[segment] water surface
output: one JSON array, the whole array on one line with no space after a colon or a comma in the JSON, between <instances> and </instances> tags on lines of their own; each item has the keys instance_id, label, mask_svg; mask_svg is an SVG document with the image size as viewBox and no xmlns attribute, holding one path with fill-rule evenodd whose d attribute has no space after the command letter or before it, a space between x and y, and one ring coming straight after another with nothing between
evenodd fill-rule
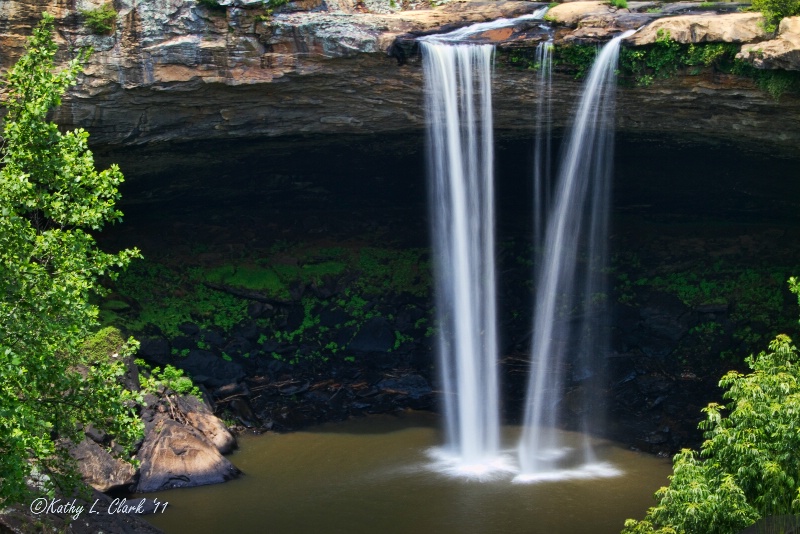
<instances>
[{"instance_id":1,"label":"water surface","mask_svg":"<svg viewBox=\"0 0 800 534\"><path fill-rule=\"evenodd\" d=\"M245 437L240 440L240 450L229 457L246 475L228 484L149 494L170 503L165 514L147 517L153 524L169 533L263 532L272 533L378 533L497 534L619 533L625 518L643 516L655 490L666 483L671 465L665 460L634 452L604 440L595 444L602 457L624 472L623 476L591 480L571 480L524 485L510 483L512 475L492 481L478 481L447 477L431 470L429 452L441 442L438 416L426 413L408 413L401 416L376 416L321 426L302 432ZM520 429L504 427L503 443L514 444Z\"/></svg>"}]
</instances>

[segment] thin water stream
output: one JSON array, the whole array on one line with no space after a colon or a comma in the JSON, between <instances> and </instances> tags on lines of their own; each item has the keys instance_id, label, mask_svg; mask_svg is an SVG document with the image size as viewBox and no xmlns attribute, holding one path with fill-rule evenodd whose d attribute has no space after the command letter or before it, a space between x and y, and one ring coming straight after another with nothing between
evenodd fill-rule
<instances>
[{"instance_id":1,"label":"thin water stream","mask_svg":"<svg viewBox=\"0 0 800 534\"><path fill-rule=\"evenodd\" d=\"M658 487L666 483L670 465L666 460L630 451L606 440L594 443L601 456L625 472L619 477L589 480L567 480L527 485L512 484L509 477L480 482L434 473L428 467L430 449L440 444L438 415L412 412L397 416L377 416L324 425L307 431L281 435L275 434L241 438L241 448L230 458L246 474L239 479L222 485L149 494L170 503L165 514L146 518L167 533L267 532L273 534L317 533L382 534L432 533L443 534L559 534L617 534L627 517L641 517L648 506L654 504L651 496ZM519 433L518 427L503 428L503 443L514 443ZM565 442L584 439L576 434L564 433Z\"/></svg>"}]
</instances>

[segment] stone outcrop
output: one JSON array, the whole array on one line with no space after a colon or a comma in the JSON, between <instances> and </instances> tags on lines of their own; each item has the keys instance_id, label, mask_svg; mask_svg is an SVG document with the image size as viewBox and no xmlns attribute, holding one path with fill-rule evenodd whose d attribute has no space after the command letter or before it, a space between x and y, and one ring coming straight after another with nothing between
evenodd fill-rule
<instances>
[{"instance_id":1,"label":"stone outcrop","mask_svg":"<svg viewBox=\"0 0 800 534\"><path fill-rule=\"evenodd\" d=\"M790 17L783 19L780 23L777 35L774 39L751 45L744 45L738 57L754 64L757 68L796 70L800 70L800 17Z\"/></svg>"},{"instance_id":2,"label":"stone outcrop","mask_svg":"<svg viewBox=\"0 0 800 534\"><path fill-rule=\"evenodd\" d=\"M141 460L140 475L137 492L147 492L220 483L234 478L239 475L239 470L220 454L216 447L207 440L199 431L161 416L154 422L153 430L149 432L137 456Z\"/></svg>"},{"instance_id":3,"label":"stone outcrop","mask_svg":"<svg viewBox=\"0 0 800 534\"><path fill-rule=\"evenodd\" d=\"M218 417L214 416L205 404L194 396L189 395L177 398L176 401L177 408L182 412L187 421L187 423L203 434L206 439L215 446L220 453L225 454L232 452L236 445L236 439L221 420Z\"/></svg>"},{"instance_id":4,"label":"stone outcrop","mask_svg":"<svg viewBox=\"0 0 800 534\"><path fill-rule=\"evenodd\" d=\"M82 81L55 116L62 125L87 127L95 144L130 145L179 140L416 132L424 128L422 71L419 57L398 59L387 55L398 36L416 36L486 20L528 14L545 4L510 0L495 2L483 0L453 1L437 8L409 3L404 10L386 0L297 0L269 15L261 3L248 0L224 0L225 10L209 10L193 0L166 0L159 2L114 0L118 13L115 30L107 35L92 35L79 11L99 7L103 0L4 0L0 5L0 69L10 66L22 52L25 39L44 8L57 16L57 37L67 58L69 47L92 46L95 51ZM658 83L647 90L622 90L619 100L629 114L619 118L619 127L631 134L681 133L698 128L707 136L795 148L800 139L797 98L785 96L778 105L746 79L714 75ZM777 60L795 52L768 54L758 41L766 38L754 13L667 16L700 8L698 2L663 6L660 13L645 13L648 3L631 3L631 12L598 2L573 2L552 8L548 18L556 21L553 28L523 37L518 32L505 32L519 47L521 38L531 39L528 47L554 33L556 42L600 42L624 30L650 24L631 39L631 44L651 43L660 27L682 42L742 42L755 52L745 55L759 67L794 68L795 62ZM502 55L495 76L495 128L508 134L529 134L537 97L532 72L502 68ZM554 110L556 127L566 124L581 83L556 75L556 92L564 102ZM795 33L790 24L780 39L789 43ZM548 27L544 22L530 27Z\"/></svg>"},{"instance_id":5,"label":"stone outcrop","mask_svg":"<svg viewBox=\"0 0 800 534\"><path fill-rule=\"evenodd\" d=\"M632 45L640 46L654 43L661 33L668 33L670 38L680 43L689 44L716 42L739 43L748 43L762 40L766 38L767 34L763 26L763 16L759 13L734 13L718 15L714 14L692 15L659 18L626 40Z\"/></svg>"},{"instance_id":6,"label":"stone outcrop","mask_svg":"<svg viewBox=\"0 0 800 534\"><path fill-rule=\"evenodd\" d=\"M71 455L77 460L79 470L84 481L97 490L103 492L130 486L134 483L135 470L132 465L114 457L92 440L87 438L70 450Z\"/></svg>"},{"instance_id":7,"label":"stone outcrop","mask_svg":"<svg viewBox=\"0 0 800 534\"><path fill-rule=\"evenodd\" d=\"M618 11L606 2L602 1L577 1L575 2L564 3L550 9L547 14L547 19L559 24L572 27L576 27L582 20L590 16L607 15Z\"/></svg>"}]
</instances>

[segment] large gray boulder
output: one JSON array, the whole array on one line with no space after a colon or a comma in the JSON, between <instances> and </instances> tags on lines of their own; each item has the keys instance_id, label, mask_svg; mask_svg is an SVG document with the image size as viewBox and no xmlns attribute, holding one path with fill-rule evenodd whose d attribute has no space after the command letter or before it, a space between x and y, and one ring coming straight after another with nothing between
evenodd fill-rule
<instances>
[{"instance_id":1,"label":"large gray boulder","mask_svg":"<svg viewBox=\"0 0 800 534\"><path fill-rule=\"evenodd\" d=\"M236 446L236 439L228 429L224 422L214 415L204 403L194 396L188 395L176 398L176 405L182 412L188 424L200 432L211 443L215 446L220 453L226 454L232 451Z\"/></svg>"},{"instance_id":2,"label":"large gray boulder","mask_svg":"<svg viewBox=\"0 0 800 534\"><path fill-rule=\"evenodd\" d=\"M141 463L139 480L136 490L140 492L158 491L167 489L199 486L220 483L230 480L239 475L240 471L221 455L217 449L200 431L164 417L154 422L137 456Z\"/></svg>"},{"instance_id":3,"label":"large gray boulder","mask_svg":"<svg viewBox=\"0 0 800 534\"><path fill-rule=\"evenodd\" d=\"M70 453L78 463L78 468L84 481L100 492L105 492L118 488L130 486L134 483L135 470L132 465L114 457L102 447L90 439L87 438L71 449Z\"/></svg>"},{"instance_id":4,"label":"large gray boulder","mask_svg":"<svg viewBox=\"0 0 800 534\"><path fill-rule=\"evenodd\" d=\"M771 69L800 70L800 17L785 17L780 23L777 35L775 39L768 41L744 45L737 57L750 62L758 68Z\"/></svg>"},{"instance_id":5,"label":"large gray boulder","mask_svg":"<svg viewBox=\"0 0 800 534\"><path fill-rule=\"evenodd\" d=\"M706 14L688 15L660 18L625 40L636 47L651 44L659 38L659 34L667 33L671 39L684 44L690 44L716 42L739 43L747 43L765 39L767 35L763 24L764 20L761 13L735 13L718 15L711 13Z\"/></svg>"}]
</instances>

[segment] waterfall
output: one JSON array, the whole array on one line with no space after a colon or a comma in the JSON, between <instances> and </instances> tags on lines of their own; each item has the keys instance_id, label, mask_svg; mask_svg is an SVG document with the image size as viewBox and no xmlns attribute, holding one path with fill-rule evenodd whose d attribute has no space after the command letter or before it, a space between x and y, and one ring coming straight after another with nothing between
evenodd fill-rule
<instances>
[{"instance_id":1,"label":"waterfall","mask_svg":"<svg viewBox=\"0 0 800 534\"><path fill-rule=\"evenodd\" d=\"M533 173L534 187L533 210L534 214L533 235L533 246L534 254L540 254L543 243L551 196L552 164L551 160L552 148L552 41L547 41L539 44L536 51L535 62L538 68L537 91L539 98L537 105L536 120L536 135L534 147L534 156Z\"/></svg>"},{"instance_id":2,"label":"waterfall","mask_svg":"<svg viewBox=\"0 0 800 534\"><path fill-rule=\"evenodd\" d=\"M540 20L547 8L542 8L531 14L515 19L502 19L473 25L442 35L429 36L419 40L422 50L428 120L428 166L435 274L440 374L443 392L446 444L438 456L448 471L470 476L482 476L493 471L508 469L500 455L499 388L498 384L495 280L493 140L491 77L494 57L494 45L459 43L484 31L513 25L522 20Z\"/></svg>"},{"instance_id":3,"label":"waterfall","mask_svg":"<svg viewBox=\"0 0 800 534\"><path fill-rule=\"evenodd\" d=\"M491 464L499 454L499 425L494 248L493 136L492 131L491 78L494 50L492 45L445 44L433 41L422 41L428 118L428 155L437 298L438 344L446 426L446 450L465 471Z\"/></svg>"},{"instance_id":4,"label":"waterfall","mask_svg":"<svg viewBox=\"0 0 800 534\"><path fill-rule=\"evenodd\" d=\"M613 152L616 69L620 41L633 31L622 34L605 45L599 53L586 81L567 145L561 159L557 187L548 219L544 241L544 255L537 276L530 372L522 436L518 447L521 473L516 480L523 482L584 473L589 476L617 473L610 466L595 464L593 451L587 439L580 451L571 450L562 443L555 428L561 419L560 402L565 383L567 356L571 365L573 382L588 384L582 389L576 389L584 407L592 405L588 383L600 373L607 345L601 322L606 313L602 270L605 263ZM592 410L583 409L586 418L594 414Z\"/></svg>"}]
</instances>

